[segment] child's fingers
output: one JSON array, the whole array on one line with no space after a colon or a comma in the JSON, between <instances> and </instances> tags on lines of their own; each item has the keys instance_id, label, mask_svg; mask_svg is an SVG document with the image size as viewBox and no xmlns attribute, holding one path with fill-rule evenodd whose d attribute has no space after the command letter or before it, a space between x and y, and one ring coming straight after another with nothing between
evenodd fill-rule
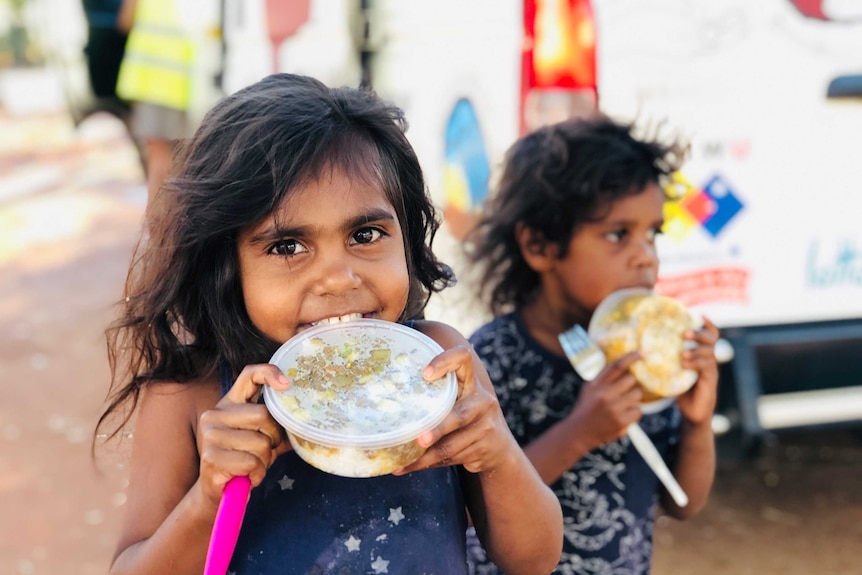
<instances>
[{"instance_id":1,"label":"child's fingers","mask_svg":"<svg viewBox=\"0 0 862 575\"><path fill-rule=\"evenodd\" d=\"M636 385L631 388L627 390L623 393L622 398L623 402L627 405L639 405L643 397L643 389L640 385ZM634 379L634 376L631 377Z\"/></svg>"},{"instance_id":2,"label":"child's fingers","mask_svg":"<svg viewBox=\"0 0 862 575\"><path fill-rule=\"evenodd\" d=\"M636 379L629 369L631 365L641 357L638 352L631 352L612 362L602 371L596 379L586 384L585 389L595 390L592 393L600 392L610 394L610 396L620 395L633 388L637 385Z\"/></svg>"},{"instance_id":3,"label":"child's fingers","mask_svg":"<svg viewBox=\"0 0 862 575\"><path fill-rule=\"evenodd\" d=\"M421 469L454 465L458 464L463 465L471 472L479 472L485 470L486 466L491 464L498 446L493 438L501 437L500 431L505 431L505 423L502 417L483 417L486 412L480 407L474 410L464 410L469 418L454 422L452 432L441 431L442 435L439 439L434 439L424 454L415 462L397 473L402 474ZM424 435L417 441L424 447L428 438ZM440 425L434 432L440 431Z\"/></svg>"},{"instance_id":4,"label":"child's fingers","mask_svg":"<svg viewBox=\"0 0 862 575\"><path fill-rule=\"evenodd\" d=\"M443 377L449 372L455 372L459 387L459 396L472 393L476 385L473 368L473 355L468 347L459 345L448 349L433 358L423 371L423 378L427 381L432 381Z\"/></svg>"},{"instance_id":5,"label":"child's fingers","mask_svg":"<svg viewBox=\"0 0 862 575\"><path fill-rule=\"evenodd\" d=\"M274 458L273 451L285 443L283 432L269 415L265 406L254 404L228 404L204 412L200 418L197 435L198 452L200 455L201 477L210 477L209 482L213 482L215 493L220 494L229 477L246 475L250 477L253 485L257 486Z\"/></svg>"},{"instance_id":6,"label":"child's fingers","mask_svg":"<svg viewBox=\"0 0 862 575\"><path fill-rule=\"evenodd\" d=\"M696 347L691 349L683 350L682 355L683 361L689 360L690 361L710 360L711 362L715 362L715 351L713 346L705 345L699 345Z\"/></svg>"},{"instance_id":7,"label":"child's fingers","mask_svg":"<svg viewBox=\"0 0 862 575\"><path fill-rule=\"evenodd\" d=\"M694 341L700 344L708 345L712 346L716 343L719 337L719 330L711 320L704 316L703 318L703 327L697 330L687 330L683 338Z\"/></svg>"},{"instance_id":8,"label":"child's fingers","mask_svg":"<svg viewBox=\"0 0 862 575\"><path fill-rule=\"evenodd\" d=\"M270 446L275 447L287 438L283 429L270 415L266 407L258 404L249 403L245 404L228 404L203 413L201 417L201 429L220 428L253 430L266 436L269 440Z\"/></svg>"},{"instance_id":9,"label":"child's fingers","mask_svg":"<svg viewBox=\"0 0 862 575\"><path fill-rule=\"evenodd\" d=\"M473 458L466 463L478 472L488 460L488 438L496 435L495 424L505 425L494 392L477 380L474 369L474 362L478 360L468 345L458 345L444 351L433 359L422 373L426 380L438 379L449 372L455 372L459 387L458 399L450 412L440 424L417 439L418 444L428 448L425 454L411 465L396 473L401 474L420 469L465 463L464 452L469 449Z\"/></svg>"},{"instance_id":10,"label":"child's fingers","mask_svg":"<svg viewBox=\"0 0 862 575\"><path fill-rule=\"evenodd\" d=\"M715 336L716 340L718 338L720 331L716 325L706 316L702 316L703 324L703 328Z\"/></svg>"},{"instance_id":11,"label":"child's fingers","mask_svg":"<svg viewBox=\"0 0 862 575\"><path fill-rule=\"evenodd\" d=\"M202 454L209 450L228 451L226 452L240 451L252 454L263 463L269 461L273 443L269 435L257 429L246 429L230 428L219 426L210 426L204 430L205 438Z\"/></svg>"},{"instance_id":12,"label":"child's fingers","mask_svg":"<svg viewBox=\"0 0 862 575\"><path fill-rule=\"evenodd\" d=\"M681 366L685 369L692 369L696 371L702 372L706 370L713 370L717 369L717 362L715 356L714 346L710 345L698 345L696 348L683 351L681 358Z\"/></svg>"},{"instance_id":13,"label":"child's fingers","mask_svg":"<svg viewBox=\"0 0 862 575\"><path fill-rule=\"evenodd\" d=\"M503 419L496 396L490 383L485 385L477 379L473 367L475 361L479 361L469 347L461 345L446 350L431 361L423 373L424 379L433 379L441 377L450 371L454 371L458 380L459 394L451 411L435 428L421 435L417 440L421 446L429 446L437 443L440 439L456 430L469 426L486 414L494 414Z\"/></svg>"},{"instance_id":14,"label":"child's fingers","mask_svg":"<svg viewBox=\"0 0 862 575\"><path fill-rule=\"evenodd\" d=\"M490 451L486 443L482 441L483 435L474 430L464 429L453 433L447 436L441 441L430 447L423 456L408 466L393 473L397 475L401 475L424 469L457 465L461 465L468 471L472 473L478 473L484 470L485 465L490 455Z\"/></svg>"},{"instance_id":15,"label":"child's fingers","mask_svg":"<svg viewBox=\"0 0 862 575\"><path fill-rule=\"evenodd\" d=\"M271 458L270 465L274 462L277 457L293 449L293 447L285 433L283 440L273 449Z\"/></svg>"},{"instance_id":16,"label":"child's fingers","mask_svg":"<svg viewBox=\"0 0 862 575\"><path fill-rule=\"evenodd\" d=\"M262 385L269 385L274 388L283 390L289 387L290 381L277 366L270 364L247 365L239 375L230 390L220 401L218 405L247 403L256 401Z\"/></svg>"},{"instance_id":17,"label":"child's fingers","mask_svg":"<svg viewBox=\"0 0 862 575\"><path fill-rule=\"evenodd\" d=\"M236 476L248 476L251 480L253 485L258 485L263 479L270 462L271 449L262 453L235 449L227 449L214 445L208 444L200 453L202 475L213 474L213 480L219 487L215 490L220 494L229 479Z\"/></svg>"},{"instance_id":18,"label":"child's fingers","mask_svg":"<svg viewBox=\"0 0 862 575\"><path fill-rule=\"evenodd\" d=\"M474 439L468 438L466 433L459 430L449 434L443 439L434 443L427 450L420 458L408 466L393 473L396 475L401 475L423 469L453 465L459 463L457 456L466 447L472 443Z\"/></svg>"},{"instance_id":19,"label":"child's fingers","mask_svg":"<svg viewBox=\"0 0 862 575\"><path fill-rule=\"evenodd\" d=\"M485 413L496 408L496 399L488 394L483 393L475 394L465 394L457 400L452 409L442 422L432 429L416 438L420 446L427 447L435 444L442 438L475 422ZM474 390L476 386L474 382L470 387Z\"/></svg>"},{"instance_id":20,"label":"child's fingers","mask_svg":"<svg viewBox=\"0 0 862 575\"><path fill-rule=\"evenodd\" d=\"M640 352L635 351L626 354L607 365L602 372L599 377L608 381L614 381L629 373L629 367L641 358Z\"/></svg>"},{"instance_id":21,"label":"child's fingers","mask_svg":"<svg viewBox=\"0 0 862 575\"><path fill-rule=\"evenodd\" d=\"M287 450L283 447L287 442L284 430L273 419L265 406L257 403L261 386L268 385L278 389L286 389L291 384L277 366L267 364L249 365L242 370L231 388L215 407L202 413L199 421L197 438L201 464L201 475L210 477L215 483L217 492L232 476L248 475L253 485L257 485L274 459L274 452Z\"/></svg>"}]
</instances>

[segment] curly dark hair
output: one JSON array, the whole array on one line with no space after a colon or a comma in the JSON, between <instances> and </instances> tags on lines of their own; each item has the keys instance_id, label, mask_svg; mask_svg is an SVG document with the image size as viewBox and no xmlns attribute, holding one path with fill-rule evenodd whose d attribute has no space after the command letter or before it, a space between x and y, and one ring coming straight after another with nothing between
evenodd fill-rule
<instances>
[{"instance_id":1,"label":"curly dark hair","mask_svg":"<svg viewBox=\"0 0 862 575\"><path fill-rule=\"evenodd\" d=\"M339 169L382 187L402 226L410 284L407 304L401 319L420 317L432 292L440 291L454 280L450 268L437 260L430 247L439 224L416 156L405 135L407 125L401 110L365 89L331 88L312 78L289 74L274 74L223 99L206 115L195 135L178 151L176 176L168 180L154 201L156 217L149 223L149 238L138 243L132 259L118 318L106 331L112 378L109 402L97 425L97 431L111 414L126 406L125 416L110 436L123 427L136 407L140 391L149 381L167 379L184 383L225 365L236 375L246 364L268 361L281 342L271 341L251 323L244 305L237 260L237 234L272 213L291 191L315 180L326 170Z\"/></svg>"},{"instance_id":2,"label":"curly dark hair","mask_svg":"<svg viewBox=\"0 0 862 575\"><path fill-rule=\"evenodd\" d=\"M530 302L539 288L540 276L526 263L516 238L516 227L520 225L533 231L542 245L557 244L559 257L565 257L572 236L582 224L601 219L619 198L639 193L650 183L665 184L669 176L679 169L687 153L687 147L679 142L661 143L656 134L640 139L636 137L634 124L620 123L600 114L585 118L572 119L541 128L521 138L507 151L497 193L488 199L478 222L466 239L465 250L472 266L471 273L478 281L478 295L494 314L504 313Z\"/></svg>"}]
</instances>

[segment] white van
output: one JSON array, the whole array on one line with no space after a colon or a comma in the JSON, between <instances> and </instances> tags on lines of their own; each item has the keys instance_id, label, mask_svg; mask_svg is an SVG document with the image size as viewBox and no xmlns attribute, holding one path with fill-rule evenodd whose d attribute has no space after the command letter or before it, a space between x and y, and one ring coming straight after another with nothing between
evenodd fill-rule
<instances>
[{"instance_id":1,"label":"white van","mask_svg":"<svg viewBox=\"0 0 862 575\"><path fill-rule=\"evenodd\" d=\"M446 219L434 247L463 277L467 272L458 256L458 243L491 188L504 152L520 134L543 123L599 109L615 117L664 127L691 141L692 157L677 178L682 200L668 209L668 226L659 246L662 269L658 290L681 299L716 321L726 341L720 399L716 428L727 432L733 447L751 449L769 432L823 425L859 425L862 420L862 365L855 352L862 340L862 170L862 3L852 0L182 0L186 2L221 2L223 37L221 80L227 94L275 70L311 74L331 85L368 85L403 108L410 124L408 134L423 165L431 194ZM472 302L470 286L463 285L433 298L427 315L454 324L467 335L488 316Z\"/></svg>"}]
</instances>

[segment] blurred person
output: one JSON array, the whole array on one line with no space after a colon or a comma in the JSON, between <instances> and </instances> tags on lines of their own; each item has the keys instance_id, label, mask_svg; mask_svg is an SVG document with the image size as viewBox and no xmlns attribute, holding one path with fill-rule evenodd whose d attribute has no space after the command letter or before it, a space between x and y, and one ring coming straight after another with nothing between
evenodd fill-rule
<instances>
[{"instance_id":1,"label":"blurred person","mask_svg":"<svg viewBox=\"0 0 862 575\"><path fill-rule=\"evenodd\" d=\"M87 42L84 49L90 83L94 95L97 99L97 107L113 114L122 120L126 120L129 112L129 105L118 97L116 91L119 68L123 58L127 36L126 31L120 29L119 16L123 0L82 0L88 28Z\"/></svg>"},{"instance_id":2,"label":"blurred person","mask_svg":"<svg viewBox=\"0 0 862 575\"><path fill-rule=\"evenodd\" d=\"M182 5L184 1L193 6L197 4L186 0L123 0L118 20L120 29L129 32L124 55L119 71L116 90L119 97L132 104L131 130L133 137L141 143L144 150L148 197L147 217L151 219L154 199L171 170L172 155L176 143L191 136L196 125L189 113L193 104L195 72L199 49L192 31L190 8Z\"/></svg>"},{"instance_id":3,"label":"blurred person","mask_svg":"<svg viewBox=\"0 0 862 575\"><path fill-rule=\"evenodd\" d=\"M682 367L698 371L697 383L663 410L646 414L641 411L642 392L628 368L639 358L636 351L608 364L593 381L585 383L574 371L557 337L577 323L586 329L597 306L608 294L627 287L654 288L659 270L655 241L663 226L666 195L660 184L680 166L686 151L683 146L634 137L632 126L601 117L566 121L540 129L518 140L507 153L499 186L467 240L469 260L480 274L480 294L496 317L478 329L469 339L492 379L508 425L545 482L554 489L564 511L564 549L555 574L647 574L650 570L655 516L659 506L674 518L685 519L699 512L706 503L714 479L715 451L711 420L717 397L718 369L713 350L719 331L706 317L702 329L685 333L695 348L682 352ZM684 508L678 507L626 436L628 425L638 421L668 463L690 500ZM470 540L471 569L478 575L498 573L475 539Z\"/></svg>"},{"instance_id":4,"label":"blurred person","mask_svg":"<svg viewBox=\"0 0 862 575\"><path fill-rule=\"evenodd\" d=\"M100 426L112 412L136 414L126 513L111 574L202 573L214 520L226 483L234 476L249 476L253 487L230 569L231 573L341 573L466 574L467 509L489 552L513 574L547 574L556 562L563 542L560 504L532 467L507 428L486 372L459 332L442 323L419 320L430 294L451 285L452 271L435 257L430 246L439 224L425 186L421 167L406 136L403 112L365 89L331 89L309 77L277 73L225 98L211 110L178 158L177 171L156 199L166 205L131 265L119 319L108 332L114 395ZM403 323L437 340L443 350L422 372L429 382L454 371L460 390L454 407L442 422L416 440L429 449L413 464L392 474L366 478L339 477L315 469L293 452L283 430L257 398L265 384L284 391L291 384L278 367L267 363L281 343L312 325L350 321L360 317ZM531 501L526 509L512 493Z\"/></svg>"}]
</instances>

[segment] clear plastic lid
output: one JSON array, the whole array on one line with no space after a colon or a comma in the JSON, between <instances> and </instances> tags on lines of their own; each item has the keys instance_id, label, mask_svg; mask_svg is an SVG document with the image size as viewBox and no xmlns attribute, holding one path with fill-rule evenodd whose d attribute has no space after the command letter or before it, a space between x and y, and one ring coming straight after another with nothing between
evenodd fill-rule
<instances>
[{"instance_id":1,"label":"clear plastic lid","mask_svg":"<svg viewBox=\"0 0 862 575\"><path fill-rule=\"evenodd\" d=\"M442 421L453 406L457 393L457 382L454 372L431 382L423 380L422 372L431 359L443 351L437 343L417 330L395 323L372 319L360 319L337 324L320 325L301 332L282 345L269 361L280 367L293 384L287 391L277 391L267 386L263 389L265 402L272 415L289 432L310 441L331 447L382 448L397 445L416 438Z\"/></svg>"}]
</instances>

